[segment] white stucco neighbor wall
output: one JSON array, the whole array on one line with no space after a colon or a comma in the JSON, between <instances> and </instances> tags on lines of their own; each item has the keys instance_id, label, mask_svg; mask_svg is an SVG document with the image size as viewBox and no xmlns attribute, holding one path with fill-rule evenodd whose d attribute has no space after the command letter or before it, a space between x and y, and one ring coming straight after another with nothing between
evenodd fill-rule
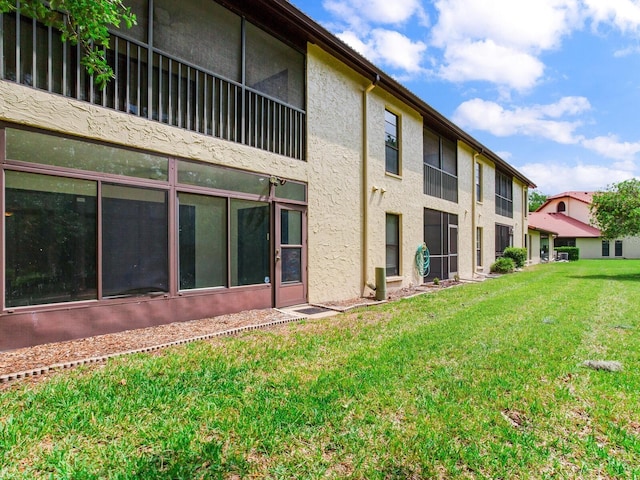
<instances>
[{"instance_id":1,"label":"white stucco neighbor wall","mask_svg":"<svg viewBox=\"0 0 640 480\"><path fill-rule=\"evenodd\" d=\"M532 230L528 230L529 239L528 256L528 264L533 265L541 263L541 254L540 256L541 248L541 236L539 231Z\"/></svg>"},{"instance_id":2,"label":"white stucco neighbor wall","mask_svg":"<svg viewBox=\"0 0 640 480\"><path fill-rule=\"evenodd\" d=\"M612 241L610 245L610 257L602 257L602 238L576 238L576 247L579 248L580 259L614 258L615 251L614 250L614 242Z\"/></svg>"},{"instance_id":3,"label":"white stucco neighbor wall","mask_svg":"<svg viewBox=\"0 0 640 480\"><path fill-rule=\"evenodd\" d=\"M609 245L609 256L602 256L602 238L580 238L576 239L576 245L580 250L580 258L583 259L636 259L640 258L640 237L626 237L622 239L622 256L615 256L615 246L616 240L610 240Z\"/></svg>"},{"instance_id":4,"label":"white stucco neighbor wall","mask_svg":"<svg viewBox=\"0 0 640 480\"><path fill-rule=\"evenodd\" d=\"M589 208L589 204L586 203L571 197L562 197L549 201L549 203L540 208L539 212L548 213L558 213L557 209L560 202L565 202L565 212L559 212L589 225L591 216Z\"/></svg>"}]
</instances>

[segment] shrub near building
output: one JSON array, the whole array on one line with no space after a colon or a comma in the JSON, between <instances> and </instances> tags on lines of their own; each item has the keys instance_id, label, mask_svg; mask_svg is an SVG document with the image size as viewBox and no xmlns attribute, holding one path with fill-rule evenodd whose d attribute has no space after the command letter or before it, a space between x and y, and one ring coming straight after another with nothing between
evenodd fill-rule
<instances>
[{"instance_id":1,"label":"shrub near building","mask_svg":"<svg viewBox=\"0 0 640 480\"><path fill-rule=\"evenodd\" d=\"M508 247L503 251L503 257L512 259L516 268L521 268L525 266L527 258L528 253L526 248Z\"/></svg>"},{"instance_id":2,"label":"shrub near building","mask_svg":"<svg viewBox=\"0 0 640 480\"><path fill-rule=\"evenodd\" d=\"M568 253L568 260L571 261L575 261L579 260L580 256L580 249L577 247L555 247L555 249L556 253L560 253L564 252Z\"/></svg>"},{"instance_id":3,"label":"shrub near building","mask_svg":"<svg viewBox=\"0 0 640 480\"><path fill-rule=\"evenodd\" d=\"M507 273L512 273L515 268L515 263L512 258L504 257L499 257L490 267L490 273L498 273L502 274Z\"/></svg>"}]
</instances>

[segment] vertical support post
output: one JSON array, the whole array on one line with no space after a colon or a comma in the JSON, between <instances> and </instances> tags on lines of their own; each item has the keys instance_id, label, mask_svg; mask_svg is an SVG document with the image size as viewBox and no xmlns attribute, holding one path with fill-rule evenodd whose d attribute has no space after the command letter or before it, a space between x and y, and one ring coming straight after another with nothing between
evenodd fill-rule
<instances>
[{"instance_id":1,"label":"vertical support post","mask_svg":"<svg viewBox=\"0 0 640 480\"><path fill-rule=\"evenodd\" d=\"M386 273L386 267L375 267L375 282L376 290L375 297L378 301L382 300L386 300L387 296Z\"/></svg>"}]
</instances>

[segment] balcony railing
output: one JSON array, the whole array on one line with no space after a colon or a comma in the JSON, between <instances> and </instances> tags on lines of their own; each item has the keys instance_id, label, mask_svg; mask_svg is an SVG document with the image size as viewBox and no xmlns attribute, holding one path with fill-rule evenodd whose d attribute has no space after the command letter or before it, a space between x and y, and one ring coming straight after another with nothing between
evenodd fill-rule
<instances>
[{"instance_id":1,"label":"balcony railing","mask_svg":"<svg viewBox=\"0 0 640 480\"><path fill-rule=\"evenodd\" d=\"M107 60L116 75L104 88L98 88L81 63L82 53L80 47L61 41L58 31L25 16L13 13L0 15L0 50L2 54L0 65L0 78L152 120L219 138L244 144L304 161L306 132L304 111L238 83L220 77L211 72L135 41L111 33L111 47L107 52Z\"/></svg>"},{"instance_id":2,"label":"balcony railing","mask_svg":"<svg viewBox=\"0 0 640 480\"><path fill-rule=\"evenodd\" d=\"M458 202L458 181L457 177L425 163L424 166L424 193L428 195L440 198L454 202Z\"/></svg>"}]
</instances>

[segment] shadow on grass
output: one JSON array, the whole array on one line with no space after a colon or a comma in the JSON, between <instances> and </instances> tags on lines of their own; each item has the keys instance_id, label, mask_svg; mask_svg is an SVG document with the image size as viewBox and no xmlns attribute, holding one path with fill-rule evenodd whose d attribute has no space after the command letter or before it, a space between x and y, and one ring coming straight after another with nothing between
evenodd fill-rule
<instances>
[{"instance_id":1,"label":"shadow on grass","mask_svg":"<svg viewBox=\"0 0 640 480\"><path fill-rule=\"evenodd\" d=\"M582 279L593 280L618 281L625 282L640 282L640 273L636 274L603 274L581 275L572 275L568 278Z\"/></svg>"}]
</instances>

